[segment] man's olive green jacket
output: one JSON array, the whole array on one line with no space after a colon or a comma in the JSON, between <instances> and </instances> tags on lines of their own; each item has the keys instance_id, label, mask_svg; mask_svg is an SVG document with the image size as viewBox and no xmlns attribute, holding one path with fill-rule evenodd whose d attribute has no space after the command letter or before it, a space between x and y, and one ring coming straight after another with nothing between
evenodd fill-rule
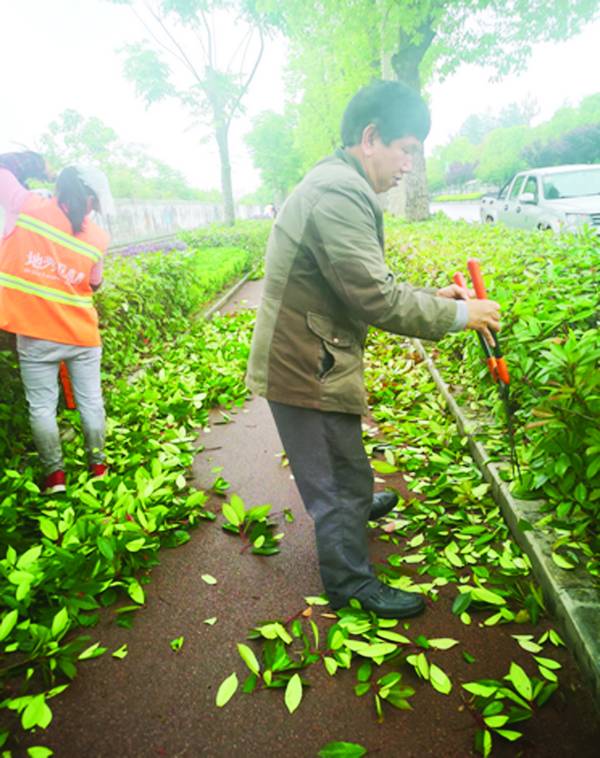
<instances>
[{"instance_id":1,"label":"man's olive green jacket","mask_svg":"<svg viewBox=\"0 0 600 758\"><path fill-rule=\"evenodd\" d=\"M363 377L364 342L369 325L399 334L437 340L453 326L457 306L451 299L435 297L430 290L420 290L396 281L384 261L383 216L376 196L359 162L347 152L341 149L314 167L287 200L277 218L268 241L264 293L258 310L247 374L247 385L256 393L279 403L321 410L360 414L367 411Z\"/></svg>"}]
</instances>

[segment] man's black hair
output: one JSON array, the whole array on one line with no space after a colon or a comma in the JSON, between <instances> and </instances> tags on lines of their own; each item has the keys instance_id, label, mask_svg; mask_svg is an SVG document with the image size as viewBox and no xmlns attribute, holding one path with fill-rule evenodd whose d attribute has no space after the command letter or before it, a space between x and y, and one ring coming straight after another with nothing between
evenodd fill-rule
<instances>
[{"instance_id":1,"label":"man's black hair","mask_svg":"<svg viewBox=\"0 0 600 758\"><path fill-rule=\"evenodd\" d=\"M430 130L431 122L427 105L417 92L401 82L377 80L359 90L348 103L342 119L341 132L343 147L350 147L360 143L364 129L370 124L374 124L381 139L386 145L395 139L412 136L423 142Z\"/></svg>"}]
</instances>

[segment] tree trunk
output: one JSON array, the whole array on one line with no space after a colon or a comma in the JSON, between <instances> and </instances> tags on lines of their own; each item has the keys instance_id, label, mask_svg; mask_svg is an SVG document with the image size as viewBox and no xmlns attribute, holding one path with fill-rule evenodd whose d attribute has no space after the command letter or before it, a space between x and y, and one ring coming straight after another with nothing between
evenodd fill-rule
<instances>
[{"instance_id":1,"label":"tree trunk","mask_svg":"<svg viewBox=\"0 0 600 758\"><path fill-rule=\"evenodd\" d=\"M219 152L221 171L221 186L223 198L225 215L225 223L232 226L235 222L235 208L232 189L231 168L229 153L228 138L228 127L224 124L217 124L215 134Z\"/></svg>"},{"instance_id":2,"label":"tree trunk","mask_svg":"<svg viewBox=\"0 0 600 758\"><path fill-rule=\"evenodd\" d=\"M417 92L421 93L421 84L419 68L424 55L434 39L435 33L427 19L419 30L420 42L415 43L414 37L410 37L403 30L399 30L398 48L392 57L392 65L398 80L409 86ZM404 194L404 214L408 221L417 221L429 218L429 196L428 192L424 151L422 147L414 154L412 172L405 177L405 186L390 192L389 206L390 212L394 213L399 204L398 199L394 199L394 193L400 195Z\"/></svg>"},{"instance_id":3,"label":"tree trunk","mask_svg":"<svg viewBox=\"0 0 600 758\"><path fill-rule=\"evenodd\" d=\"M381 201L383 208L393 215L401 217L406 217L407 191L406 176L403 181L396 187L390 190L380 197L385 199Z\"/></svg>"},{"instance_id":4,"label":"tree trunk","mask_svg":"<svg viewBox=\"0 0 600 758\"><path fill-rule=\"evenodd\" d=\"M413 165L412 172L405 176L406 192L406 205L405 210L406 218L411 221L419 221L428 219L430 215L429 204L429 193L427 183L426 167L423 147L421 145L419 149L413 153Z\"/></svg>"}]
</instances>

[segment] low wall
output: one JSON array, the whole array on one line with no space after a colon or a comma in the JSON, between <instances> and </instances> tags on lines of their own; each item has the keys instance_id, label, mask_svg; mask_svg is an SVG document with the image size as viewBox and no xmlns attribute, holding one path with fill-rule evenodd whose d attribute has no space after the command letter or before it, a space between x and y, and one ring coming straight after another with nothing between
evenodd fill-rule
<instances>
[{"instance_id":1,"label":"low wall","mask_svg":"<svg viewBox=\"0 0 600 758\"><path fill-rule=\"evenodd\" d=\"M108 219L105 225L110 233L112 246L164 236L182 230L197 228L215 222L223 221L224 217L223 205L217 204L177 201L128 200L116 199L116 215ZM242 220L262 216L266 215L262 206L237 205L235 217ZM4 225L4 211L0 207L0 235Z\"/></svg>"},{"instance_id":2,"label":"low wall","mask_svg":"<svg viewBox=\"0 0 600 758\"><path fill-rule=\"evenodd\" d=\"M116 245L164 236L182 230L194 229L224 220L223 205L217 204L176 201L141 201L116 199L116 216L108 218L106 226L111 236L111 244ZM236 219L246 219L263 215L264 209L259 206L238 205L236 209Z\"/></svg>"}]
</instances>

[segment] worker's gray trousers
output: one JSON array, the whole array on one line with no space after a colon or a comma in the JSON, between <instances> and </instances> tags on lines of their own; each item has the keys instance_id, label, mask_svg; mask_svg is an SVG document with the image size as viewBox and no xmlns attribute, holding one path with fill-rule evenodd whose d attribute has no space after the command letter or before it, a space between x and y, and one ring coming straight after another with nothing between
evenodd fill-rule
<instances>
[{"instance_id":1,"label":"worker's gray trousers","mask_svg":"<svg viewBox=\"0 0 600 758\"><path fill-rule=\"evenodd\" d=\"M70 345L17 335L17 345L21 374L29 409L29 415L33 438L46 474L63 469L62 449L56 416L59 394L58 374L61 361L66 363L70 376L73 392L81 420L89 463L101 463L104 459L105 417L100 380L101 347L85 347Z\"/></svg>"},{"instance_id":2,"label":"worker's gray trousers","mask_svg":"<svg viewBox=\"0 0 600 758\"><path fill-rule=\"evenodd\" d=\"M319 564L322 581L330 601L337 608L352 597L364 598L379 586L368 557L367 524L373 500L373 477L370 465L362 443L361 417L357 415L321 411L291 406L269 401L270 407L296 482L307 511L314 521Z\"/></svg>"}]
</instances>

